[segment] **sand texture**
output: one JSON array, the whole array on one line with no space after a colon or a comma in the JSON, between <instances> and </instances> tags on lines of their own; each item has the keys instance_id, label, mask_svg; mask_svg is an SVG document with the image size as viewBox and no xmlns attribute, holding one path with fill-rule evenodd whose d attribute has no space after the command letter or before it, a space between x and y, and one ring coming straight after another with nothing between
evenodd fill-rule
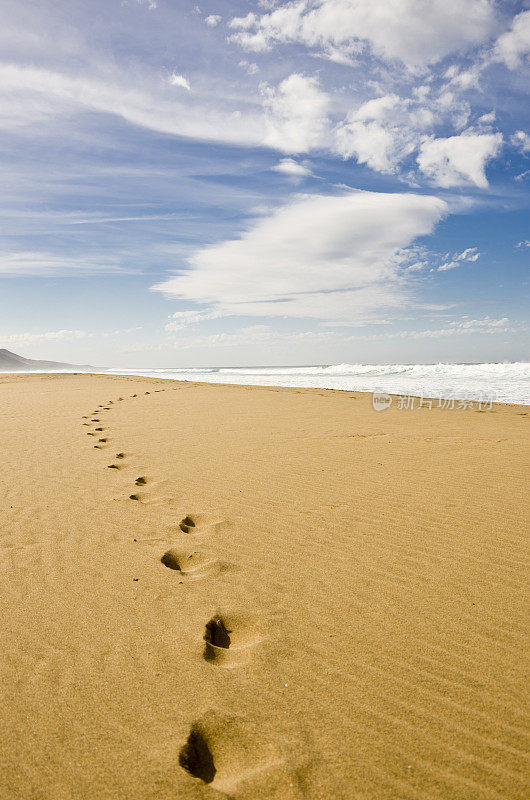
<instances>
[{"instance_id":1,"label":"sand texture","mask_svg":"<svg viewBox=\"0 0 530 800\"><path fill-rule=\"evenodd\" d=\"M373 411L370 396L352 392L224 386L81 374L0 376L1 469L0 474L0 800L204 800L227 797L245 800L518 800L529 796L526 768L528 721L525 705L525 577L528 527L528 407L495 405L492 411L431 409Z\"/></svg>"}]
</instances>

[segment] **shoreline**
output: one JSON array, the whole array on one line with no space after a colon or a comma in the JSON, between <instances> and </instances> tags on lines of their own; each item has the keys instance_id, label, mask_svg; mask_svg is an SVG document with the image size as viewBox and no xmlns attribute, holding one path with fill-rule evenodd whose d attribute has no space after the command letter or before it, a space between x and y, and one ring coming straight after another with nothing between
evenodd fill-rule
<instances>
[{"instance_id":1,"label":"shoreline","mask_svg":"<svg viewBox=\"0 0 530 800\"><path fill-rule=\"evenodd\" d=\"M303 391L359 394L364 396L371 397L375 391L360 389L347 389L319 386L314 387L308 386L287 386L279 384L235 383L185 379L179 378L120 373L94 372L68 372L64 371L50 372L26 372L18 371L12 373L0 372L0 381L3 377L32 376L50 376L61 375L88 376L123 379L134 379L164 383L170 382L180 384L199 385L206 384L218 387L240 387L245 389L286 390L297 392ZM382 393L388 394L394 399L405 396L418 400L423 399L435 402L453 399L457 404L461 398L457 396L451 397L445 397L433 394L426 394L402 393L394 391L387 391L383 389ZM530 402L501 401L493 400L491 405L522 407L530 407ZM469 400L475 404L485 404L490 401L473 398Z\"/></svg>"}]
</instances>

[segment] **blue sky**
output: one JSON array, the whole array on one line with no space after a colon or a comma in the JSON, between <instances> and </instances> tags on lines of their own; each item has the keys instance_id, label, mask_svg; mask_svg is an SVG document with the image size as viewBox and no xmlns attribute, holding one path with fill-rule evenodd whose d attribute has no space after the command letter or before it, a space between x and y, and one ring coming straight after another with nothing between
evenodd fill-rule
<instances>
[{"instance_id":1,"label":"blue sky","mask_svg":"<svg viewBox=\"0 0 530 800\"><path fill-rule=\"evenodd\" d=\"M527 360L528 354L528 292L530 144L528 98L530 35L530 6L524 2L479 0L323 0L185 3L167 0L23 1L3 4L0 153L4 178L0 206L0 345L27 356L119 367L222 366L281 364Z\"/></svg>"}]
</instances>

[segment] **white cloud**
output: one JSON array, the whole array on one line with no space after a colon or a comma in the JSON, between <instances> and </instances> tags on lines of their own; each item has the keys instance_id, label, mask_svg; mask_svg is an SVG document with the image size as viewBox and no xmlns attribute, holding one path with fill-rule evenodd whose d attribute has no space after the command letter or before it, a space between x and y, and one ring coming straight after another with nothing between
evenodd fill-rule
<instances>
[{"instance_id":1,"label":"white cloud","mask_svg":"<svg viewBox=\"0 0 530 800\"><path fill-rule=\"evenodd\" d=\"M458 267L464 262L476 262L481 255L475 247L465 249L463 252L454 254L450 260L445 262L437 268L437 271L447 271Z\"/></svg>"},{"instance_id":2,"label":"white cloud","mask_svg":"<svg viewBox=\"0 0 530 800\"><path fill-rule=\"evenodd\" d=\"M516 246L517 248L526 247L530 247L530 240L522 240L524 241L520 241Z\"/></svg>"},{"instance_id":3,"label":"white cloud","mask_svg":"<svg viewBox=\"0 0 530 800\"><path fill-rule=\"evenodd\" d=\"M416 92L412 91L409 97L401 97L392 93L370 99L347 115L346 119L335 128L334 149L345 159L355 157L359 163L367 164L370 168L383 173L397 173L401 163L426 141L426 134L430 133L436 125L450 125L460 129L467 123L470 112L469 104L444 86L437 95L421 85Z\"/></svg>"},{"instance_id":4,"label":"white cloud","mask_svg":"<svg viewBox=\"0 0 530 800\"><path fill-rule=\"evenodd\" d=\"M494 58L505 63L509 69L516 69L528 55L530 51L530 11L523 11L514 18L510 30L500 36L495 45L493 53Z\"/></svg>"},{"instance_id":5,"label":"white cloud","mask_svg":"<svg viewBox=\"0 0 530 800\"><path fill-rule=\"evenodd\" d=\"M272 170L292 177L299 178L312 175L311 170L306 166L290 158L283 159L276 165L271 168Z\"/></svg>"},{"instance_id":6,"label":"white cloud","mask_svg":"<svg viewBox=\"0 0 530 800\"><path fill-rule=\"evenodd\" d=\"M434 329L410 330L391 332L384 332L362 336L357 335L350 337L350 340L372 341L380 339L391 340L391 339L420 340L428 338L437 339L473 334L495 334L520 331L526 329L525 323L511 322L508 317L495 318L487 317L472 319L466 316L458 320L449 322L446 327Z\"/></svg>"},{"instance_id":7,"label":"white cloud","mask_svg":"<svg viewBox=\"0 0 530 800\"><path fill-rule=\"evenodd\" d=\"M375 121L365 123L349 120L337 128L336 138L337 150L345 159L355 157L358 163L365 164L377 171L384 172L393 171L400 157L396 151L396 142L392 131Z\"/></svg>"},{"instance_id":8,"label":"white cloud","mask_svg":"<svg viewBox=\"0 0 530 800\"><path fill-rule=\"evenodd\" d=\"M220 15L212 14L208 16L204 20L207 25L211 27L215 27L221 22L222 18Z\"/></svg>"},{"instance_id":9,"label":"white cloud","mask_svg":"<svg viewBox=\"0 0 530 800\"><path fill-rule=\"evenodd\" d=\"M252 75L257 74L260 70L259 66L256 63L248 62L245 58L238 63L239 67L245 70L247 74Z\"/></svg>"},{"instance_id":10,"label":"white cloud","mask_svg":"<svg viewBox=\"0 0 530 800\"><path fill-rule=\"evenodd\" d=\"M426 126L432 124L432 112L416 106L409 100L401 98L394 94L389 94L367 101L357 109L349 113L344 122L338 125L335 131L335 149L344 158L355 157L358 162L366 164L373 169L382 172L395 172L399 162L412 152L417 145L420 133Z\"/></svg>"},{"instance_id":11,"label":"white cloud","mask_svg":"<svg viewBox=\"0 0 530 800\"><path fill-rule=\"evenodd\" d=\"M427 140L421 146L417 161L421 171L436 182L439 186L446 187L458 186L470 182L481 188L488 188L488 183L485 172L486 163L500 152L502 141L502 134L476 134L468 132L454 137Z\"/></svg>"},{"instance_id":12,"label":"white cloud","mask_svg":"<svg viewBox=\"0 0 530 800\"><path fill-rule=\"evenodd\" d=\"M519 149L523 152L530 152L530 135L521 130L519 130L512 135L510 139L511 144Z\"/></svg>"},{"instance_id":13,"label":"white cloud","mask_svg":"<svg viewBox=\"0 0 530 800\"><path fill-rule=\"evenodd\" d=\"M166 332L171 333L177 332L184 329L189 326L196 324L204 320L220 318L218 317L223 316L218 312L211 310L199 311L191 310L175 312L171 317L172 321L166 324L164 328Z\"/></svg>"},{"instance_id":14,"label":"white cloud","mask_svg":"<svg viewBox=\"0 0 530 800\"><path fill-rule=\"evenodd\" d=\"M444 77L448 80L450 85L463 90L467 90L475 88L479 88L479 81L481 70L479 65L475 65L467 69L460 69L457 65L453 65L446 70Z\"/></svg>"},{"instance_id":15,"label":"white cloud","mask_svg":"<svg viewBox=\"0 0 530 800\"><path fill-rule=\"evenodd\" d=\"M448 209L445 202L433 196L363 192L353 192L340 196L302 196L257 222L239 238L200 249L190 257L188 270L153 287L169 295L210 306L212 310L227 315L309 317L350 322L371 315L383 316L386 310L408 300L405 272L397 255L417 237L428 234Z\"/></svg>"},{"instance_id":16,"label":"white cloud","mask_svg":"<svg viewBox=\"0 0 530 800\"><path fill-rule=\"evenodd\" d=\"M327 114L329 106L329 97L319 89L317 78L293 73L275 88L263 84L264 104L266 116L266 133L264 137L264 144L287 153L300 153L325 144L325 134L327 130Z\"/></svg>"},{"instance_id":17,"label":"white cloud","mask_svg":"<svg viewBox=\"0 0 530 800\"><path fill-rule=\"evenodd\" d=\"M457 130L461 130L467 125L471 111L469 103L453 91L455 90L444 87L439 94L433 107L437 114L442 114L447 115L453 125Z\"/></svg>"},{"instance_id":18,"label":"white cloud","mask_svg":"<svg viewBox=\"0 0 530 800\"><path fill-rule=\"evenodd\" d=\"M430 330L418 331L413 333L409 332L408 335L412 338L443 338L458 335L478 333L483 334L487 334L504 333L518 329L510 324L508 317L497 318L483 317L485 318L474 319L464 318L461 320L452 322L445 328Z\"/></svg>"},{"instance_id":19,"label":"white cloud","mask_svg":"<svg viewBox=\"0 0 530 800\"><path fill-rule=\"evenodd\" d=\"M154 10L157 8L157 4L156 0L137 0L138 4L143 5L141 4L146 4L149 10Z\"/></svg>"},{"instance_id":20,"label":"white cloud","mask_svg":"<svg viewBox=\"0 0 530 800\"><path fill-rule=\"evenodd\" d=\"M57 331L52 331L40 333L27 333L11 334L4 336L0 335L0 342L4 345L24 345L39 341L71 341L83 338L88 335L85 331L79 330L68 330L64 329Z\"/></svg>"},{"instance_id":21,"label":"white cloud","mask_svg":"<svg viewBox=\"0 0 530 800\"><path fill-rule=\"evenodd\" d=\"M374 53L387 59L397 59L412 67L433 63L454 52L463 51L488 39L497 27L493 0L428 0L370 0L297 0L280 5L270 13L258 16L253 13L232 20L230 24L235 32L231 38L245 48L259 52L269 49L274 43L298 42L336 60L348 61L368 44Z\"/></svg>"},{"instance_id":22,"label":"white cloud","mask_svg":"<svg viewBox=\"0 0 530 800\"><path fill-rule=\"evenodd\" d=\"M496 113L493 111L483 115L477 120L477 124L481 126L486 128L494 123L496 118Z\"/></svg>"},{"instance_id":23,"label":"white cloud","mask_svg":"<svg viewBox=\"0 0 530 800\"><path fill-rule=\"evenodd\" d=\"M191 89L190 83L186 77L180 74L172 73L169 79L171 85L180 87L190 91Z\"/></svg>"}]
</instances>

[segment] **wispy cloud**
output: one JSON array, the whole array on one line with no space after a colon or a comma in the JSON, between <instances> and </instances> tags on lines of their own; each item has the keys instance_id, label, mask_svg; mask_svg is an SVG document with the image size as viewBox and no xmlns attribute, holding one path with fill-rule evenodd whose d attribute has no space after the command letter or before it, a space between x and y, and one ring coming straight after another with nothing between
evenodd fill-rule
<instances>
[{"instance_id":1,"label":"wispy cloud","mask_svg":"<svg viewBox=\"0 0 530 800\"><path fill-rule=\"evenodd\" d=\"M212 14L211 14L206 17L205 16L204 22L210 27L215 27L222 21L222 17L220 15Z\"/></svg>"},{"instance_id":2,"label":"wispy cloud","mask_svg":"<svg viewBox=\"0 0 530 800\"><path fill-rule=\"evenodd\" d=\"M26 251L27 252L8 252L0 253L0 275L30 275L44 277L56 275L79 275L93 273L127 273L133 270L121 264L115 257L111 258L88 256L69 257L50 253Z\"/></svg>"},{"instance_id":3,"label":"wispy cloud","mask_svg":"<svg viewBox=\"0 0 530 800\"><path fill-rule=\"evenodd\" d=\"M191 87L188 80L185 76L176 73L172 73L169 79L171 85L186 89L187 91L191 91Z\"/></svg>"},{"instance_id":4,"label":"wispy cloud","mask_svg":"<svg viewBox=\"0 0 530 800\"><path fill-rule=\"evenodd\" d=\"M14 346L25 345L43 341L70 341L82 339L88 335L85 331L79 330L72 330L62 329L64 330L41 332L43 333L17 333L5 335L0 334L0 343L4 345L10 345Z\"/></svg>"},{"instance_id":5,"label":"wispy cloud","mask_svg":"<svg viewBox=\"0 0 530 800\"><path fill-rule=\"evenodd\" d=\"M455 253L450 260L446 261L436 269L440 272L451 270L461 266L462 263L467 262L476 262L479 258L481 254L478 251L476 247L471 247L459 253Z\"/></svg>"},{"instance_id":6,"label":"wispy cloud","mask_svg":"<svg viewBox=\"0 0 530 800\"><path fill-rule=\"evenodd\" d=\"M271 168L274 171L296 179L306 177L312 175L312 171L307 165L298 162L290 158L280 160L280 162Z\"/></svg>"},{"instance_id":7,"label":"wispy cloud","mask_svg":"<svg viewBox=\"0 0 530 800\"><path fill-rule=\"evenodd\" d=\"M367 192L355 192L336 196L302 196L270 215L261 219L239 238L198 250L191 256L187 270L155 286L155 290L186 300L204 304L225 315L290 316L353 321L376 312L382 316L390 308L407 301L406 286L396 254L413 242L416 237L429 233L449 209L444 201L431 196L408 194L383 194Z\"/></svg>"}]
</instances>

